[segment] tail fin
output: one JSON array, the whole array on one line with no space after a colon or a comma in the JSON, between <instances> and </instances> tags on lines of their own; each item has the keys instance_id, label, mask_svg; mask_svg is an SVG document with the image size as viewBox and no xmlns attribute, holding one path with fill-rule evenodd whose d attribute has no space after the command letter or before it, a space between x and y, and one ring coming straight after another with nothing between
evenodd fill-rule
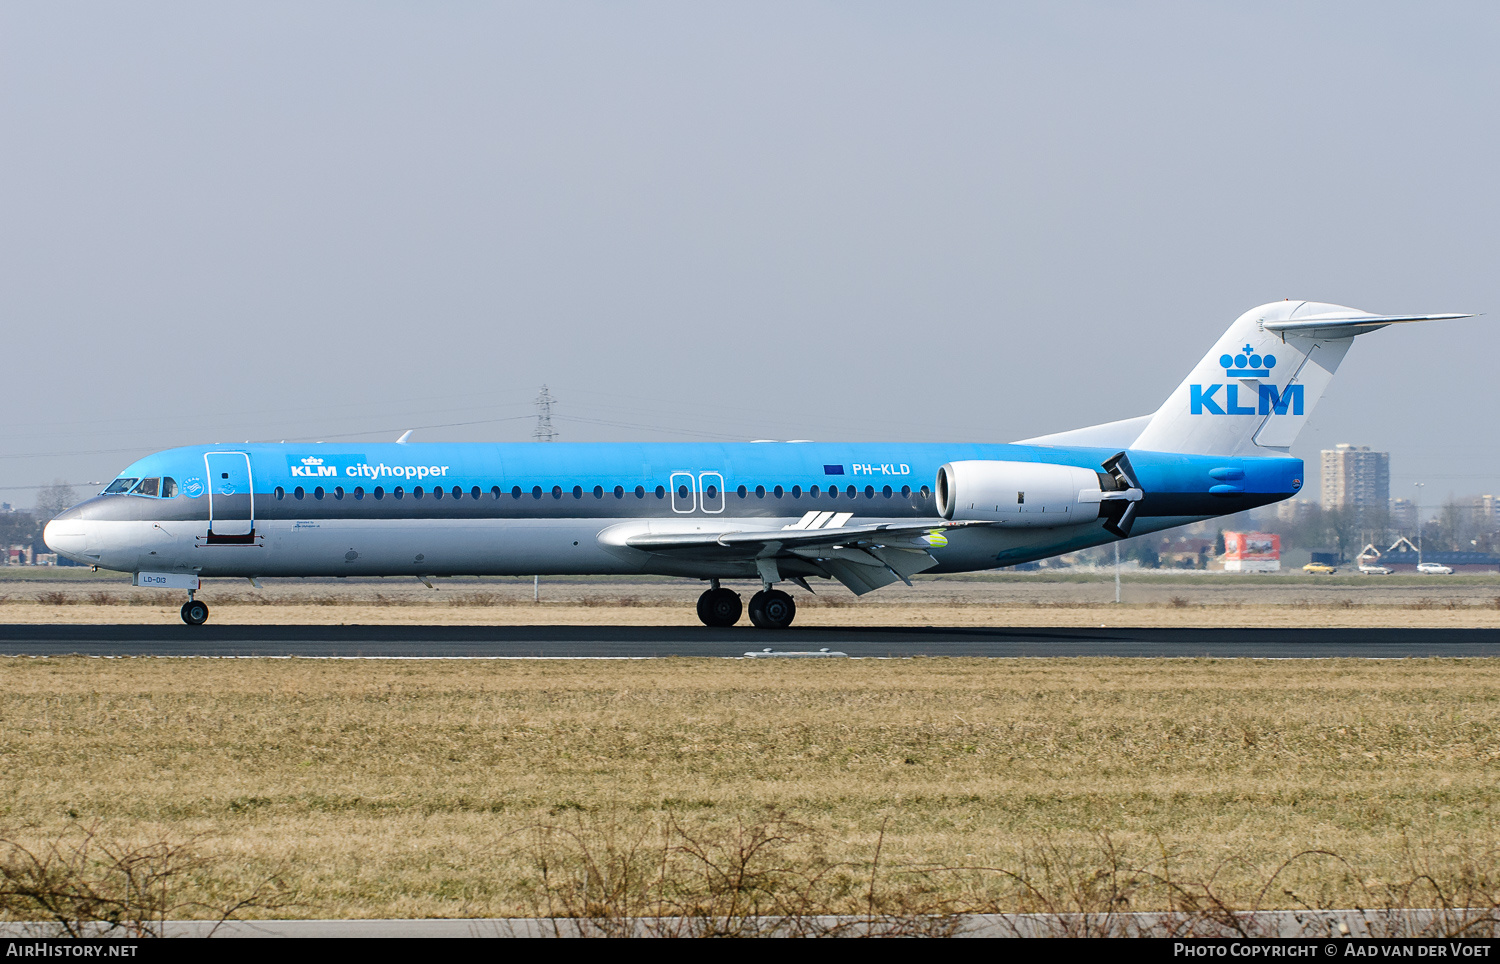
<instances>
[{"instance_id":1,"label":"tail fin","mask_svg":"<svg viewBox=\"0 0 1500 964\"><path fill-rule=\"evenodd\" d=\"M1240 316L1149 421L1131 449L1231 456L1285 454L1312 412L1356 336L1395 323L1473 317L1465 314L1379 315L1330 304L1288 301L1263 305Z\"/></svg>"}]
</instances>

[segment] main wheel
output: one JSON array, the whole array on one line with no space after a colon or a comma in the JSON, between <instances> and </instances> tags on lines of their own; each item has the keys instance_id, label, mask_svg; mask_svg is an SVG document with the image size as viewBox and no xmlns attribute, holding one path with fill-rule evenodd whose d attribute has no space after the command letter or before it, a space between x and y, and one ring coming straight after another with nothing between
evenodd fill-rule
<instances>
[{"instance_id":1,"label":"main wheel","mask_svg":"<svg viewBox=\"0 0 1500 964\"><path fill-rule=\"evenodd\" d=\"M738 594L728 589L721 588L706 590L700 597L697 603L697 614L704 624L711 627L730 627L737 623L743 613L743 606Z\"/></svg>"},{"instance_id":2,"label":"main wheel","mask_svg":"<svg viewBox=\"0 0 1500 964\"><path fill-rule=\"evenodd\" d=\"M760 629L784 629L789 627L795 616L796 606L791 596L783 591L771 589L759 592L752 596L748 609L752 623Z\"/></svg>"},{"instance_id":3,"label":"main wheel","mask_svg":"<svg viewBox=\"0 0 1500 964\"><path fill-rule=\"evenodd\" d=\"M203 601L189 601L182 606L181 617L187 625L201 625L207 620L209 613L209 608Z\"/></svg>"}]
</instances>

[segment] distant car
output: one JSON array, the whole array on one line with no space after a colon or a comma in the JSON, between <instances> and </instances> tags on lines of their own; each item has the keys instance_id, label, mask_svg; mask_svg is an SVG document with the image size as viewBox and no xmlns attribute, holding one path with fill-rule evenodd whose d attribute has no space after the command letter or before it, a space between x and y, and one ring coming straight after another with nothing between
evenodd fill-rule
<instances>
[{"instance_id":1,"label":"distant car","mask_svg":"<svg viewBox=\"0 0 1500 964\"><path fill-rule=\"evenodd\" d=\"M1310 563L1302 567L1303 571L1310 574L1326 574L1331 575L1337 572L1337 567L1322 563Z\"/></svg>"},{"instance_id":2,"label":"distant car","mask_svg":"<svg viewBox=\"0 0 1500 964\"><path fill-rule=\"evenodd\" d=\"M1425 574L1452 574L1454 571L1451 567L1436 563L1420 563L1417 567L1417 572Z\"/></svg>"},{"instance_id":3,"label":"distant car","mask_svg":"<svg viewBox=\"0 0 1500 964\"><path fill-rule=\"evenodd\" d=\"M1386 567L1378 565L1359 565L1359 572L1363 574L1374 575L1390 575L1393 571Z\"/></svg>"}]
</instances>

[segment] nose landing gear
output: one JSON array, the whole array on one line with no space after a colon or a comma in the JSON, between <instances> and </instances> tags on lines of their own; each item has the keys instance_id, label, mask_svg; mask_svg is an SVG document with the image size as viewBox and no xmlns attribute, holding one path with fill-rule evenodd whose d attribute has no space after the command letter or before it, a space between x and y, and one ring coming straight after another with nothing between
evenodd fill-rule
<instances>
[{"instance_id":1,"label":"nose landing gear","mask_svg":"<svg viewBox=\"0 0 1500 964\"><path fill-rule=\"evenodd\" d=\"M181 607L181 618L186 624L195 626L203 624L207 620L209 613L209 608L206 603L191 598Z\"/></svg>"}]
</instances>

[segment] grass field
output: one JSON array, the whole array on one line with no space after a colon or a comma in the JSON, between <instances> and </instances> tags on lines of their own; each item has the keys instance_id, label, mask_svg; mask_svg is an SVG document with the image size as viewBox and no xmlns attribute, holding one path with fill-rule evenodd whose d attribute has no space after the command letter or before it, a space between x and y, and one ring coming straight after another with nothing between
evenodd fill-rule
<instances>
[{"instance_id":1,"label":"grass field","mask_svg":"<svg viewBox=\"0 0 1500 964\"><path fill-rule=\"evenodd\" d=\"M972 907L1003 905L1008 879L988 871L913 872L934 866L1009 868L1098 858L1102 833L1138 861L1173 853L1173 874L1248 894L1293 852L1321 847L1349 860L1304 859L1279 880L1267 904L1360 902L1380 882L1410 876L1412 856L1449 866L1493 852L1500 759L1500 666L1486 661L1242 661L1062 660L409 662L9 659L0 664L0 824L36 841L97 820L104 832L139 839L196 836L211 865L194 886L235 889L276 874L294 890L297 903L277 916L504 916L538 911L538 859L576 864L585 851L618 853L660 837L669 822L700 840L733 841L737 827L796 827L775 853L781 862L828 867L829 906L858 909L878 841L885 880ZM1135 910L1165 898L1142 893Z\"/></svg>"},{"instance_id":2,"label":"grass field","mask_svg":"<svg viewBox=\"0 0 1500 964\"><path fill-rule=\"evenodd\" d=\"M858 599L841 587L820 585L816 596L797 589L798 626L1143 626L1147 627L1296 626L1351 627L1376 626L1500 628L1500 578L1477 576L1409 579L1364 577L1346 582L1311 577L1141 576L1124 584L1117 604L1112 580L1050 579L1016 573L992 578L918 579L912 587L895 585ZM693 580L546 580L538 604L529 579L442 579L436 592L413 579L265 580L263 589L253 589L241 580L206 580L200 597L211 605L214 625L321 624L526 625L530 624L697 625L694 604L702 586ZM177 623L184 594L128 587L117 575L108 581L18 579L0 583L0 624L50 623ZM746 596L755 586L735 585Z\"/></svg>"}]
</instances>

